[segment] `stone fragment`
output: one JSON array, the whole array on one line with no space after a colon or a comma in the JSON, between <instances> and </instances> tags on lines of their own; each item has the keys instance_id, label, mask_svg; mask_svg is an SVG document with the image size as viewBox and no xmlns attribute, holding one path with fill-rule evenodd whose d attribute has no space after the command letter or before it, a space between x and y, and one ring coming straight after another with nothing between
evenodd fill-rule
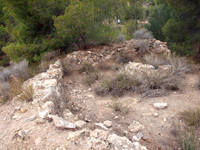
<instances>
[{"instance_id":1,"label":"stone fragment","mask_svg":"<svg viewBox=\"0 0 200 150\"><path fill-rule=\"evenodd\" d=\"M80 121L75 122L76 127L79 129L84 127L87 123L85 121L79 120Z\"/></svg>"},{"instance_id":2,"label":"stone fragment","mask_svg":"<svg viewBox=\"0 0 200 150\"><path fill-rule=\"evenodd\" d=\"M135 132L133 133L140 131L144 129L144 126L138 122L137 121L133 121L133 123L129 126L128 127L128 128L130 132Z\"/></svg>"},{"instance_id":3,"label":"stone fragment","mask_svg":"<svg viewBox=\"0 0 200 150\"><path fill-rule=\"evenodd\" d=\"M34 106L39 107L39 104L37 100L33 100L32 102L32 106L33 104Z\"/></svg>"},{"instance_id":4,"label":"stone fragment","mask_svg":"<svg viewBox=\"0 0 200 150\"><path fill-rule=\"evenodd\" d=\"M104 121L104 123L103 123L105 127L109 128L112 127L112 121Z\"/></svg>"},{"instance_id":5,"label":"stone fragment","mask_svg":"<svg viewBox=\"0 0 200 150\"><path fill-rule=\"evenodd\" d=\"M42 111L38 113L39 117L43 119L47 118L47 116L49 112L48 110L44 110L46 111Z\"/></svg>"},{"instance_id":6,"label":"stone fragment","mask_svg":"<svg viewBox=\"0 0 200 150\"><path fill-rule=\"evenodd\" d=\"M30 116L28 119L31 121L35 120L36 118L36 116Z\"/></svg>"},{"instance_id":7,"label":"stone fragment","mask_svg":"<svg viewBox=\"0 0 200 150\"><path fill-rule=\"evenodd\" d=\"M128 150L133 149L134 150L134 146L135 148L134 144L125 137L121 137L115 134L112 134L108 136L108 142L115 146L115 147L119 149Z\"/></svg>"},{"instance_id":8,"label":"stone fragment","mask_svg":"<svg viewBox=\"0 0 200 150\"><path fill-rule=\"evenodd\" d=\"M95 131L91 131L90 136L90 137L101 138L105 138L106 139L108 137L109 133L110 132L98 129L93 130Z\"/></svg>"},{"instance_id":9,"label":"stone fragment","mask_svg":"<svg viewBox=\"0 0 200 150\"><path fill-rule=\"evenodd\" d=\"M70 121L73 122L75 118L75 117L69 109L65 109L63 113L64 118L66 121Z\"/></svg>"},{"instance_id":10,"label":"stone fragment","mask_svg":"<svg viewBox=\"0 0 200 150\"><path fill-rule=\"evenodd\" d=\"M101 150L105 150L109 149L109 143L105 140L97 138L91 137L89 137L85 140L87 141L86 148L88 149Z\"/></svg>"},{"instance_id":11,"label":"stone fragment","mask_svg":"<svg viewBox=\"0 0 200 150\"><path fill-rule=\"evenodd\" d=\"M135 135L132 137L132 141L135 142L139 142L140 139L136 136Z\"/></svg>"},{"instance_id":12,"label":"stone fragment","mask_svg":"<svg viewBox=\"0 0 200 150\"><path fill-rule=\"evenodd\" d=\"M158 117L159 114L157 113L153 113L153 114L154 117Z\"/></svg>"},{"instance_id":13,"label":"stone fragment","mask_svg":"<svg viewBox=\"0 0 200 150\"><path fill-rule=\"evenodd\" d=\"M41 137L38 137L35 141L35 145L39 145L40 144L42 140Z\"/></svg>"},{"instance_id":14,"label":"stone fragment","mask_svg":"<svg viewBox=\"0 0 200 150\"><path fill-rule=\"evenodd\" d=\"M21 119L21 116L18 114L17 114L13 116L12 119L19 120Z\"/></svg>"},{"instance_id":15,"label":"stone fragment","mask_svg":"<svg viewBox=\"0 0 200 150\"><path fill-rule=\"evenodd\" d=\"M21 108L19 112L21 113L25 113L27 111L26 108Z\"/></svg>"},{"instance_id":16,"label":"stone fragment","mask_svg":"<svg viewBox=\"0 0 200 150\"><path fill-rule=\"evenodd\" d=\"M42 124L46 122L44 119L40 118L39 118L35 120L36 124Z\"/></svg>"},{"instance_id":17,"label":"stone fragment","mask_svg":"<svg viewBox=\"0 0 200 150\"><path fill-rule=\"evenodd\" d=\"M62 146L64 145L57 147L56 150L66 150L66 146Z\"/></svg>"},{"instance_id":18,"label":"stone fragment","mask_svg":"<svg viewBox=\"0 0 200 150\"><path fill-rule=\"evenodd\" d=\"M166 118L163 119L165 123L167 120Z\"/></svg>"},{"instance_id":19,"label":"stone fragment","mask_svg":"<svg viewBox=\"0 0 200 150\"><path fill-rule=\"evenodd\" d=\"M108 130L108 128L103 125L105 124L101 123L96 123L94 124L106 130Z\"/></svg>"},{"instance_id":20,"label":"stone fragment","mask_svg":"<svg viewBox=\"0 0 200 150\"><path fill-rule=\"evenodd\" d=\"M158 109L163 109L167 107L167 103L154 103L153 106Z\"/></svg>"},{"instance_id":21,"label":"stone fragment","mask_svg":"<svg viewBox=\"0 0 200 150\"><path fill-rule=\"evenodd\" d=\"M58 129L75 129L76 128L76 124L69 122L68 122L62 118L57 116L52 116L53 121L55 125Z\"/></svg>"},{"instance_id":22,"label":"stone fragment","mask_svg":"<svg viewBox=\"0 0 200 150\"><path fill-rule=\"evenodd\" d=\"M44 109L52 109L54 105L52 101L49 101L45 102L45 104L41 107Z\"/></svg>"}]
</instances>

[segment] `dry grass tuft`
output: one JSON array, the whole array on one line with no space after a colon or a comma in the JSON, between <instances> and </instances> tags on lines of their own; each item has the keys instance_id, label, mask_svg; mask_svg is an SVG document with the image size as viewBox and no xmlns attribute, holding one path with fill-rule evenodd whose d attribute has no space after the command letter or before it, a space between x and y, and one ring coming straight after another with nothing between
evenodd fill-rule
<instances>
[{"instance_id":1,"label":"dry grass tuft","mask_svg":"<svg viewBox=\"0 0 200 150\"><path fill-rule=\"evenodd\" d=\"M186 110L180 113L181 118L186 121L186 123L190 126L198 126L200 123L200 109L199 108L195 109L196 110L192 109Z\"/></svg>"},{"instance_id":2,"label":"dry grass tuft","mask_svg":"<svg viewBox=\"0 0 200 150\"><path fill-rule=\"evenodd\" d=\"M168 64L172 66L171 73L175 75L179 73L186 73L190 72L192 68L191 69L191 64L190 66L186 58L182 57L174 56L170 57L167 58Z\"/></svg>"},{"instance_id":3,"label":"dry grass tuft","mask_svg":"<svg viewBox=\"0 0 200 150\"><path fill-rule=\"evenodd\" d=\"M159 65L163 65L165 62L164 57L163 59L160 55L159 58L156 54L156 56L146 55L144 57L145 64L149 64L155 67L156 68L158 68Z\"/></svg>"},{"instance_id":4,"label":"dry grass tuft","mask_svg":"<svg viewBox=\"0 0 200 150\"><path fill-rule=\"evenodd\" d=\"M124 94L128 92L142 94L142 97L155 97L160 96L167 95L170 93L167 91L171 90L174 91L179 90L180 86L180 81L174 76L168 76L168 74L161 73L157 71L153 70L140 69L138 70L132 71L131 74L126 72L119 74L115 77L111 77L108 81L108 79L101 81L101 84L97 87L95 88L95 92L97 95L104 96L109 94L115 97L119 97L124 95Z\"/></svg>"},{"instance_id":5,"label":"dry grass tuft","mask_svg":"<svg viewBox=\"0 0 200 150\"><path fill-rule=\"evenodd\" d=\"M130 110L130 107L124 103L120 102L117 98L114 98L114 100L113 98L109 104L109 107L113 108L116 112L117 111L121 112L125 114L128 114Z\"/></svg>"},{"instance_id":6,"label":"dry grass tuft","mask_svg":"<svg viewBox=\"0 0 200 150\"><path fill-rule=\"evenodd\" d=\"M21 89L22 93L21 94L17 96L20 100L27 101L32 101L33 99L34 90L32 85L27 85L29 86L24 87Z\"/></svg>"}]
</instances>

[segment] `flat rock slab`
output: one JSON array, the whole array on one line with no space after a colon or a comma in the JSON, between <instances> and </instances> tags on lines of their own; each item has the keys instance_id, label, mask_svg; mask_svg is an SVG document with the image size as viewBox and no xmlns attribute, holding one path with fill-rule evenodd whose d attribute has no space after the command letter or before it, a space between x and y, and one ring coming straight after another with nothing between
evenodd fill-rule
<instances>
[{"instance_id":1,"label":"flat rock slab","mask_svg":"<svg viewBox=\"0 0 200 150\"><path fill-rule=\"evenodd\" d=\"M154 103L153 106L158 109L162 109L166 108L168 104L166 103Z\"/></svg>"},{"instance_id":2,"label":"flat rock slab","mask_svg":"<svg viewBox=\"0 0 200 150\"><path fill-rule=\"evenodd\" d=\"M69 122L68 122L62 118L57 116L52 116L53 121L55 125L58 129L75 129L76 128L76 124Z\"/></svg>"}]
</instances>

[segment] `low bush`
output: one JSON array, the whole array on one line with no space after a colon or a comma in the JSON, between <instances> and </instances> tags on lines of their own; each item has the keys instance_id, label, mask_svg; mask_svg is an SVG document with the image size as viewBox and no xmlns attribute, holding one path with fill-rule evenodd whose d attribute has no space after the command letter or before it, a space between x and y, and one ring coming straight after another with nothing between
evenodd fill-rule
<instances>
[{"instance_id":1,"label":"low bush","mask_svg":"<svg viewBox=\"0 0 200 150\"><path fill-rule=\"evenodd\" d=\"M0 93L1 99L0 97L1 101L4 101L8 100L9 97L10 85L8 82L0 82Z\"/></svg>"},{"instance_id":2,"label":"low bush","mask_svg":"<svg viewBox=\"0 0 200 150\"><path fill-rule=\"evenodd\" d=\"M147 54L148 52L148 51L150 44L149 40L144 39L142 40L134 40L133 42L133 46L138 48L139 52L139 54L142 58L146 52Z\"/></svg>"},{"instance_id":3,"label":"low bush","mask_svg":"<svg viewBox=\"0 0 200 150\"><path fill-rule=\"evenodd\" d=\"M65 76L71 75L72 71L71 67L70 66L70 62L66 59L64 60L62 60L61 63L63 68L63 72Z\"/></svg>"},{"instance_id":4,"label":"low bush","mask_svg":"<svg viewBox=\"0 0 200 150\"><path fill-rule=\"evenodd\" d=\"M133 37L135 39L152 39L153 38L153 34L145 28L142 28L134 32Z\"/></svg>"},{"instance_id":5,"label":"low bush","mask_svg":"<svg viewBox=\"0 0 200 150\"><path fill-rule=\"evenodd\" d=\"M101 70L107 70L111 69L111 67L108 63L104 62L100 62L98 65L98 69Z\"/></svg>"},{"instance_id":6,"label":"low bush","mask_svg":"<svg viewBox=\"0 0 200 150\"><path fill-rule=\"evenodd\" d=\"M177 81L177 78L172 76L168 76L168 74L164 74L154 70L150 70L140 69L141 70L136 70L131 72L131 74L125 72L118 75L109 79L103 80L99 86L95 88L95 93L98 95L103 96L109 94L110 94L115 97L123 96L126 92L137 93L142 94L142 97L152 97L165 95L169 94L169 90L175 91L174 90L179 90L180 83L178 79Z\"/></svg>"},{"instance_id":7,"label":"low bush","mask_svg":"<svg viewBox=\"0 0 200 150\"><path fill-rule=\"evenodd\" d=\"M25 59L17 63L14 63L11 69L12 70L12 74L16 77L20 79L22 79L26 80L28 76L28 71L27 73L28 65L29 64L27 60L26 61Z\"/></svg>"},{"instance_id":8,"label":"low bush","mask_svg":"<svg viewBox=\"0 0 200 150\"><path fill-rule=\"evenodd\" d=\"M95 68L91 65L93 64L88 63L84 63L82 67L78 70L80 74L81 73L86 72L88 74L92 72L95 72Z\"/></svg>"},{"instance_id":9,"label":"low bush","mask_svg":"<svg viewBox=\"0 0 200 150\"><path fill-rule=\"evenodd\" d=\"M117 56L115 61L118 63L123 64L125 64L129 62L133 62L134 60L134 56L127 52L121 51Z\"/></svg>"},{"instance_id":10,"label":"low bush","mask_svg":"<svg viewBox=\"0 0 200 150\"><path fill-rule=\"evenodd\" d=\"M6 69L2 69L4 70L0 72L0 81L3 82L7 82L11 79L11 75L12 73L10 68L4 68Z\"/></svg>"},{"instance_id":11,"label":"low bush","mask_svg":"<svg viewBox=\"0 0 200 150\"><path fill-rule=\"evenodd\" d=\"M94 82L95 84L95 81L99 79L99 77L98 72L91 72L90 74L89 72L83 80L83 83L89 85L87 86L91 86Z\"/></svg>"},{"instance_id":12,"label":"low bush","mask_svg":"<svg viewBox=\"0 0 200 150\"><path fill-rule=\"evenodd\" d=\"M122 33L120 34L119 34L117 38L117 42L124 42L126 40L124 35Z\"/></svg>"}]
</instances>

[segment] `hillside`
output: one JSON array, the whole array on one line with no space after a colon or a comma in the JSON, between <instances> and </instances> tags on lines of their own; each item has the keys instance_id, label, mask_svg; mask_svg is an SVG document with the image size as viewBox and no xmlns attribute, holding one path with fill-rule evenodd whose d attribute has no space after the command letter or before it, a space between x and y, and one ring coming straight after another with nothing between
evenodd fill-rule
<instances>
[{"instance_id":1,"label":"hillside","mask_svg":"<svg viewBox=\"0 0 200 150\"><path fill-rule=\"evenodd\" d=\"M60 150L87 150L89 149L102 150L174 150L181 149L179 143L178 129L191 130L195 131L197 138L199 137L199 132L197 127L193 129L187 125L187 122L180 118L180 113L190 108L194 110L199 106L200 99L198 86L199 82L199 67L193 64L189 64L185 58L177 57L172 55L165 42L153 39L151 40L131 40L107 46L90 47L85 50L77 50L64 56L59 59L54 57L54 62L50 65L48 70L33 77L23 83L23 87L27 89L31 86L34 91L30 99L25 99L18 96L0 106L0 149L7 150L15 149Z\"/></svg>"}]
</instances>

